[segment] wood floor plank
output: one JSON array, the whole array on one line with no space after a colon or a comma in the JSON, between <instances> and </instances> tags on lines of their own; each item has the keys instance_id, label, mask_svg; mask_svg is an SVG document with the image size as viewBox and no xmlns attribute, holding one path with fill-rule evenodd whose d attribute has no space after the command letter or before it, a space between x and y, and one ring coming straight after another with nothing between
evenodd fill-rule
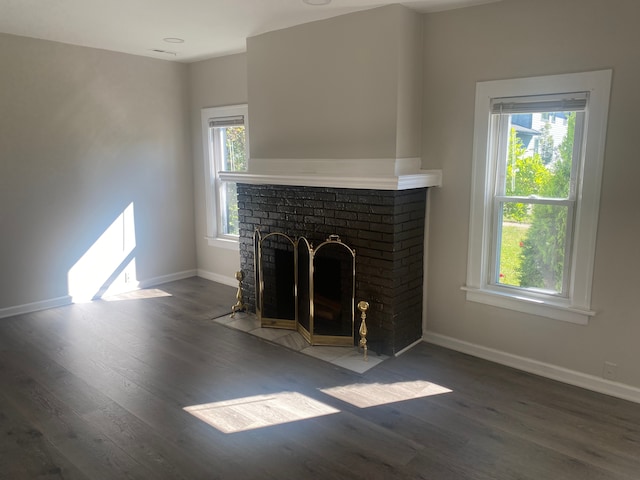
<instances>
[{"instance_id":1,"label":"wood floor plank","mask_svg":"<svg viewBox=\"0 0 640 480\"><path fill-rule=\"evenodd\" d=\"M191 455L189 451L155 433L152 428L100 392L54 362L45 363L46 357L33 349L26 351L14 351L8 356L6 351L0 353L0 363L5 366L18 367L26 373L32 376L41 384L48 384L52 394L87 422L95 426L110 439L128 452L133 452L134 456L151 469L162 467L162 473L177 479L209 478L211 466L204 463L196 456Z\"/></svg>"},{"instance_id":2,"label":"wood floor plank","mask_svg":"<svg viewBox=\"0 0 640 480\"><path fill-rule=\"evenodd\" d=\"M474 358L473 366L460 385L451 397L462 397L457 404L459 414L475 418L482 418L485 425L516 435L538 445L563 453L577 460L633 478L636 474L639 449L637 415L622 425L615 421L603 421L602 417L611 412L608 406L610 399L600 395L521 372L510 371L508 376L501 375L485 376L493 370L505 372L511 370ZM612 410L622 414L627 406L637 410L637 405L618 400L614 403L619 407ZM584 403L589 397L601 398L604 405L597 402ZM449 397L433 399L435 403L448 404ZM498 397L493 394L497 391L501 392ZM564 395L561 406L557 404ZM460 369L457 373L458 377L464 369ZM573 397L576 403L568 401ZM589 406L580 408L580 404Z\"/></svg>"},{"instance_id":3,"label":"wood floor plank","mask_svg":"<svg viewBox=\"0 0 640 480\"><path fill-rule=\"evenodd\" d=\"M145 469L116 444L111 441L99 430L84 421L35 380L18 370L7 367L7 362L3 362L3 367L0 371L0 381L5 387L3 394L4 400L22 415L32 426L31 433L36 436L42 436L80 470L90 478L113 478L114 473L122 478L140 479L149 478L152 472Z\"/></svg>"},{"instance_id":4,"label":"wood floor plank","mask_svg":"<svg viewBox=\"0 0 640 480\"><path fill-rule=\"evenodd\" d=\"M498 480L637 480L640 469L640 405L589 392L428 344L420 344L398 358L389 359L362 376L213 322L212 318L226 313L235 302L235 289L195 277L162 285L158 289L85 304L79 304L0 320L0 479L58 478L239 479L359 479ZM262 415L276 424L226 434L188 412L185 407L242 401L248 415ZM298 411L304 403L327 406L331 413L290 422L281 407L255 400L295 394L302 404L288 408Z\"/></svg>"},{"instance_id":5,"label":"wood floor plank","mask_svg":"<svg viewBox=\"0 0 640 480\"><path fill-rule=\"evenodd\" d=\"M27 479L57 479L61 478L83 480L90 480L77 467L50 443L39 429L31 422L6 399L4 395L0 392L0 452L0 479L4 480Z\"/></svg>"},{"instance_id":6,"label":"wood floor plank","mask_svg":"<svg viewBox=\"0 0 640 480\"><path fill-rule=\"evenodd\" d=\"M100 360L93 357L85 350L74 350L72 355L68 353L74 348L63 342L58 342L49 353L52 359L118 404L148 425L161 436L172 440L183 448L193 452L201 458L205 459L212 453L208 447L211 441L211 429L201 427L200 422L173 403L159 398L110 368ZM215 468L223 471L234 464L234 453L221 448L216 450L217 460L224 460L225 468ZM37 339L33 339L32 345L36 348L47 348ZM100 438L99 443L107 443L105 438ZM114 476L105 478L120 478Z\"/></svg>"}]
</instances>

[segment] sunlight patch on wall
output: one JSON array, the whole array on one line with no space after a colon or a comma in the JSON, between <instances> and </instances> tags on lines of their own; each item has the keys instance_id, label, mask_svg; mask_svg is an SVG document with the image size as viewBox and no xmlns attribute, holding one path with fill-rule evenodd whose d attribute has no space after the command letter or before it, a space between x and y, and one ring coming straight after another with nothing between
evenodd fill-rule
<instances>
[{"instance_id":1,"label":"sunlight patch on wall","mask_svg":"<svg viewBox=\"0 0 640 480\"><path fill-rule=\"evenodd\" d=\"M261 428L308 419L340 412L339 410L296 392L281 392L276 394L261 395L219 402L186 407L183 409L186 411L224 433L233 433Z\"/></svg>"},{"instance_id":2,"label":"sunlight patch on wall","mask_svg":"<svg viewBox=\"0 0 640 480\"><path fill-rule=\"evenodd\" d=\"M354 384L321 389L322 392L336 398L360 408L365 408L409 400L452 392L452 390L436 384L421 380L416 381L398 382L387 384L382 383L360 384Z\"/></svg>"},{"instance_id":3,"label":"sunlight patch on wall","mask_svg":"<svg viewBox=\"0 0 640 480\"><path fill-rule=\"evenodd\" d=\"M134 251L136 246L134 206L131 202L114 221L100 236L68 272L69 294L74 302L89 301L95 298L135 289L138 285L136 278L136 272Z\"/></svg>"}]
</instances>

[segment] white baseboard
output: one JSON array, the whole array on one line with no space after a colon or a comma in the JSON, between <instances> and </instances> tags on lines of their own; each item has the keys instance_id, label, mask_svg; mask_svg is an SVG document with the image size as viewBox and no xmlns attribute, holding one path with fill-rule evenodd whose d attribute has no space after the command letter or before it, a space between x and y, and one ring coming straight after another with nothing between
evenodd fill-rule
<instances>
[{"instance_id":1,"label":"white baseboard","mask_svg":"<svg viewBox=\"0 0 640 480\"><path fill-rule=\"evenodd\" d=\"M424 341L430 343L524 371L544 377L597 392L637 403L640 403L640 388L635 387L574 371L528 358L515 355L431 332L426 332L423 336Z\"/></svg>"},{"instance_id":2,"label":"white baseboard","mask_svg":"<svg viewBox=\"0 0 640 480\"><path fill-rule=\"evenodd\" d=\"M71 304L73 299L69 296L60 297L36 302L9 307L0 309L0 318L4 318L38 311L62 306Z\"/></svg>"},{"instance_id":3,"label":"white baseboard","mask_svg":"<svg viewBox=\"0 0 640 480\"><path fill-rule=\"evenodd\" d=\"M16 315L24 314L48 309L73 304L73 297L67 296L44 300L31 303L3 308L0 309L0 318L4 318ZM192 277L197 275L197 271L194 269L147 279L131 284L131 287L125 291L132 291L140 289L147 288L169 282L186 278Z\"/></svg>"},{"instance_id":4,"label":"white baseboard","mask_svg":"<svg viewBox=\"0 0 640 480\"><path fill-rule=\"evenodd\" d=\"M219 283L230 286L234 287L238 287L238 280L235 279L235 277L230 277L200 269L197 269L197 276Z\"/></svg>"},{"instance_id":5,"label":"white baseboard","mask_svg":"<svg viewBox=\"0 0 640 480\"><path fill-rule=\"evenodd\" d=\"M403 354L411 349L415 346L423 342L422 338L412 343L407 346L394 354L395 357L397 357Z\"/></svg>"}]
</instances>

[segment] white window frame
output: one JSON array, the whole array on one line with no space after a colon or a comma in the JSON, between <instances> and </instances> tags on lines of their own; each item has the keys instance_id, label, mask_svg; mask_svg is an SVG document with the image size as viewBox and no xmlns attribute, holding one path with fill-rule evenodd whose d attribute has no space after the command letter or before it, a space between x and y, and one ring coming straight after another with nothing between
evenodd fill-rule
<instances>
[{"instance_id":1,"label":"white window frame","mask_svg":"<svg viewBox=\"0 0 640 480\"><path fill-rule=\"evenodd\" d=\"M248 104L240 104L227 106L202 108L201 116L205 177L206 224L207 228L206 236L209 245L239 251L239 240L237 236L224 234L221 227L221 221L222 217L220 196L222 181L219 176L221 160L216 157L212 133L212 129L209 125L210 120L218 118L243 116L245 129L245 158L250 159L249 150Z\"/></svg>"},{"instance_id":2,"label":"white window frame","mask_svg":"<svg viewBox=\"0 0 640 480\"><path fill-rule=\"evenodd\" d=\"M591 308L591 293L607 122L612 70L601 70L592 72L479 82L476 87L469 244L468 250L467 283L462 288L466 293L467 300L560 320L586 325L595 312ZM525 289L492 284L490 277L494 236L495 213L492 208L496 169L494 157L490 155L491 103L493 98L564 94L574 92L588 92L588 98L576 190L576 205L567 294L566 298L540 293Z\"/></svg>"}]
</instances>

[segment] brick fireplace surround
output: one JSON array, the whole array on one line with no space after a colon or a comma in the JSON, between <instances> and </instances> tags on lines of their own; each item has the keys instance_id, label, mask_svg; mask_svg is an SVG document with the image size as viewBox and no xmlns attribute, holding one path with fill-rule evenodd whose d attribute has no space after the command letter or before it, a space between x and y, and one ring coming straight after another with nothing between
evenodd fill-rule
<instances>
[{"instance_id":1,"label":"brick fireplace surround","mask_svg":"<svg viewBox=\"0 0 640 480\"><path fill-rule=\"evenodd\" d=\"M241 269L245 275L243 285L246 305L255 313L255 290L253 236L256 226L264 233L281 232L293 237L303 236L317 246L331 234L338 234L342 241L356 250L356 301L365 300L370 304L367 319L369 347L374 352L387 355L394 355L422 338L423 283L426 197L427 188L415 188L403 190L381 190L238 183ZM359 312L355 313L356 342L360 319Z\"/></svg>"}]
</instances>

